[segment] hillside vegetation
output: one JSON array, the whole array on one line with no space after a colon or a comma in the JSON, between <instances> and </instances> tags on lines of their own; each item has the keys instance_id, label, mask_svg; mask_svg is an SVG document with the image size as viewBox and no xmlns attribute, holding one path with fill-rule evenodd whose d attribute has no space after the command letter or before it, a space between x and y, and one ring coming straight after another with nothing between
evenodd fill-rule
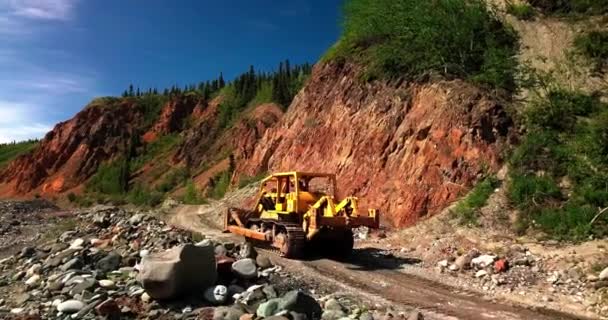
<instances>
[{"instance_id":1,"label":"hillside vegetation","mask_svg":"<svg viewBox=\"0 0 608 320\"><path fill-rule=\"evenodd\" d=\"M22 154L26 153L34 148L38 144L38 140L27 140L29 141L16 142L4 144L0 144L0 169L7 165L10 161Z\"/></svg>"},{"instance_id":2,"label":"hillside vegetation","mask_svg":"<svg viewBox=\"0 0 608 320\"><path fill-rule=\"evenodd\" d=\"M404 78L418 80L429 74L438 74L448 77L458 77L495 88L514 89L514 80L517 64L514 58L517 51L517 37L513 30L502 23L483 1L440 0L434 1L351 0L347 2L344 8L343 33L339 41L325 56L325 60L337 60L352 59L366 66L365 78L369 79L384 78Z\"/></svg>"},{"instance_id":3,"label":"hillside vegetation","mask_svg":"<svg viewBox=\"0 0 608 320\"><path fill-rule=\"evenodd\" d=\"M566 240L582 240L587 238L608 236L608 214L597 214L608 205L608 108L599 95L564 86L542 71L519 67L516 56L519 51L518 34L485 1L436 0L432 1L349 0L344 6L343 31L338 43L327 52L323 61L343 62L352 61L364 67L363 79L406 79L412 81L427 81L438 75L442 78L460 78L489 89L504 89L514 95L523 91L533 92L528 100L513 106L511 116L525 129L509 157L510 176L505 185L510 202L520 214L512 230L522 233L538 229L551 238ZM549 1L534 0L527 2L507 1L506 12L522 20L534 20L539 14L570 18L585 19L589 16L608 12L608 1L570 0ZM608 59L608 37L603 30L588 30L578 35L571 47L571 56L594 64L596 72L602 73ZM499 183L490 174L454 209L462 224L477 225L477 215Z\"/></svg>"},{"instance_id":4,"label":"hillside vegetation","mask_svg":"<svg viewBox=\"0 0 608 320\"><path fill-rule=\"evenodd\" d=\"M156 206L169 194L180 188L186 188L182 200L189 204L204 203L207 197L221 198L229 187L234 165L210 178L206 192L200 191L193 181L193 176L214 165L218 161L230 156L230 150L224 150L222 154L210 156L208 161L191 167L188 162L175 167L169 165L175 152L184 142L184 133L200 130L211 130L211 127L198 128L193 126L191 116L185 118L179 127L181 132L175 132L162 135L150 142L143 141L141 135L152 127L158 120L167 103L175 102L206 105L213 98L222 97L214 119L218 125L212 132L218 138L225 132L250 109L265 103L276 103L286 109L305 82L311 71L311 66L306 64L291 66L288 60L279 64L278 70L271 72L258 72L252 67L232 81L225 81L222 75L213 80L187 85L182 88L175 86L162 90L151 88L144 90L131 85L123 93L121 98L109 97L95 99L90 105L119 105L121 101L130 101L136 104L143 114L143 126L137 129L139 134L128 142L128 151L121 155L116 155L110 160L100 166L96 172L85 184L84 193L78 195L70 193L70 200L81 205L89 205L95 202L127 202L139 205ZM152 185L134 180L134 176L148 164L153 164L154 170L145 174L147 180L156 181Z\"/></svg>"}]
</instances>

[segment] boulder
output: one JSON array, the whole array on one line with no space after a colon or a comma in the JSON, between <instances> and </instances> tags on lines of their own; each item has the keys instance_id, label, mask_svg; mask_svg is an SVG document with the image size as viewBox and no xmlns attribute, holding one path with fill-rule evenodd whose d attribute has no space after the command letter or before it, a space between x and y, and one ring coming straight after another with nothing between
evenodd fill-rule
<instances>
[{"instance_id":1,"label":"boulder","mask_svg":"<svg viewBox=\"0 0 608 320\"><path fill-rule=\"evenodd\" d=\"M76 300L67 300L57 305L57 309L59 312L71 314L71 313L75 313L79 311L85 307L85 305L83 302Z\"/></svg>"},{"instance_id":2,"label":"boulder","mask_svg":"<svg viewBox=\"0 0 608 320\"><path fill-rule=\"evenodd\" d=\"M247 259L242 259L237 261L232 264L232 271L239 277L243 279L252 279L256 278L258 274L257 272L257 268L256 264L254 260L249 258L245 258Z\"/></svg>"},{"instance_id":3,"label":"boulder","mask_svg":"<svg viewBox=\"0 0 608 320\"><path fill-rule=\"evenodd\" d=\"M256 262L257 266L263 269L269 268L273 266L273 265L269 257L261 255L258 255L255 260L256 260Z\"/></svg>"},{"instance_id":4,"label":"boulder","mask_svg":"<svg viewBox=\"0 0 608 320\"><path fill-rule=\"evenodd\" d=\"M141 213L138 213L134 215L129 219L129 223L133 225L136 225L140 223L144 220L145 216L145 215Z\"/></svg>"},{"instance_id":5,"label":"boulder","mask_svg":"<svg viewBox=\"0 0 608 320\"><path fill-rule=\"evenodd\" d=\"M507 271L509 267L509 264L507 260L505 259L498 259L494 264L494 272L497 273L501 273Z\"/></svg>"},{"instance_id":6,"label":"boulder","mask_svg":"<svg viewBox=\"0 0 608 320\"><path fill-rule=\"evenodd\" d=\"M230 307L220 307L215 309L213 316L213 320L239 320L241 316L245 314L245 312L240 308L236 306L232 306Z\"/></svg>"},{"instance_id":7,"label":"boulder","mask_svg":"<svg viewBox=\"0 0 608 320\"><path fill-rule=\"evenodd\" d=\"M277 298L278 296L277 292L274 286L272 285L266 285L268 286L264 286L262 290L266 297L266 298L270 299Z\"/></svg>"},{"instance_id":8,"label":"boulder","mask_svg":"<svg viewBox=\"0 0 608 320\"><path fill-rule=\"evenodd\" d=\"M97 262L96 267L98 271L104 274L118 269L120 266L122 260L122 256L114 252L111 252L106 256L101 259Z\"/></svg>"},{"instance_id":9,"label":"boulder","mask_svg":"<svg viewBox=\"0 0 608 320\"><path fill-rule=\"evenodd\" d=\"M74 258L73 258L61 266L60 269L61 270L65 272L66 271L75 269L79 269L83 267L83 263L81 259L77 257L76 257Z\"/></svg>"},{"instance_id":10,"label":"boulder","mask_svg":"<svg viewBox=\"0 0 608 320\"><path fill-rule=\"evenodd\" d=\"M599 280L608 280L608 267L606 267L599 275Z\"/></svg>"},{"instance_id":11,"label":"boulder","mask_svg":"<svg viewBox=\"0 0 608 320\"><path fill-rule=\"evenodd\" d=\"M214 252L215 250L215 255L219 257L222 257L227 255L228 251L224 246L223 244L219 244L215 247Z\"/></svg>"},{"instance_id":12,"label":"boulder","mask_svg":"<svg viewBox=\"0 0 608 320\"><path fill-rule=\"evenodd\" d=\"M275 298L267 301L259 305L257 309L256 314L258 317L265 318L273 315L277 313L281 299Z\"/></svg>"},{"instance_id":13,"label":"boulder","mask_svg":"<svg viewBox=\"0 0 608 320\"><path fill-rule=\"evenodd\" d=\"M216 305L225 303L227 301L229 292L227 287L226 287L222 285L218 285L209 288L205 291L204 296L207 301L211 303Z\"/></svg>"},{"instance_id":14,"label":"boulder","mask_svg":"<svg viewBox=\"0 0 608 320\"><path fill-rule=\"evenodd\" d=\"M469 269L471 265L471 261L479 255L479 254L476 250L472 250L465 254L460 256L454 261L454 265L458 267L456 270L464 270Z\"/></svg>"},{"instance_id":15,"label":"boulder","mask_svg":"<svg viewBox=\"0 0 608 320\"><path fill-rule=\"evenodd\" d=\"M338 320L346 316L346 314L341 310L327 310L323 311L321 318L323 320Z\"/></svg>"},{"instance_id":16,"label":"boulder","mask_svg":"<svg viewBox=\"0 0 608 320\"><path fill-rule=\"evenodd\" d=\"M95 310L98 315L109 318L110 319L119 319L121 314L121 312L120 308L116 302L112 299L108 299L106 300L95 307Z\"/></svg>"},{"instance_id":17,"label":"boulder","mask_svg":"<svg viewBox=\"0 0 608 320\"><path fill-rule=\"evenodd\" d=\"M325 302L324 307L325 310L337 310L344 311L344 309L338 300L334 298L330 298Z\"/></svg>"},{"instance_id":18,"label":"boulder","mask_svg":"<svg viewBox=\"0 0 608 320\"><path fill-rule=\"evenodd\" d=\"M146 292L154 299L167 299L172 298L196 289L205 288L214 285L217 279L217 273L215 256L213 247L204 247L187 244L186 245L175 247L164 252L151 254L143 258L140 267L140 272L137 278L142 284Z\"/></svg>"},{"instance_id":19,"label":"boulder","mask_svg":"<svg viewBox=\"0 0 608 320\"><path fill-rule=\"evenodd\" d=\"M480 256L475 258L471 260L471 265L472 265L479 269L483 269L493 264L497 257L493 255L482 255Z\"/></svg>"},{"instance_id":20,"label":"boulder","mask_svg":"<svg viewBox=\"0 0 608 320\"><path fill-rule=\"evenodd\" d=\"M115 282L111 280L105 279L99 281L99 286L103 288L110 289L112 289L116 287Z\"/></svg>"},{"instance_id":21,"label":"boulder","mask_svg":"<svg viewBox=\"0 0 608 320\"><path fill-rule=\"evenodd\" d=\"M322 315L322 311L321 307L317 301L312 297L299 290L293 290L284 295L281 299L279 306L279 312L284 310L291 311L305 314L310 319L317 319Z\"/></svg>"}]
</instances>

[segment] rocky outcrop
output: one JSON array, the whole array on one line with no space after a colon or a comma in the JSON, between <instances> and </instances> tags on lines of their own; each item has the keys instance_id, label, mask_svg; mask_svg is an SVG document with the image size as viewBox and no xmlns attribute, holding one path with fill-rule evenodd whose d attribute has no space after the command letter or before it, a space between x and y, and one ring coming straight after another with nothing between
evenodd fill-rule
<instances>
[{"instance_id":1,"label":"rocky outcrop","mask_svg":"<svg viewBox=\"0 0 608 320\"><path fill-rule=\"evenodd\" d=\"M194 109L202 109L206 104L202 101L196 99L192 97L185 97L187 98L169 101L162 109L159 119L143 136L143 140L148 143L154 141L157 137L180 130L183 127L184 121L188 116L192 114Z\"/></svg>"},{"instance_id":2,"label":"rocky outcrop","mask_svg":"<svg viewBox=\"0 0 608 320\"><path fill-rule=\"evenodd\" d=\"M265 131L279 122L284 114L279 105L271 103L262 104L245 112L243 116L230 128L226 130L219 127L217 116L219 104L212 100L208 107L202 111L194 111L193 116L196 120L196 124L190 129L186 131L184 141L177 151L174 158L174 162L183 162L190 167L197 167L202 163L213 163L231 154L238 163L252 157L259 139L263 138Z\"/></svg>"},{"instance_id":3,"label":"rocky outcrop","mask_svg":"<svg viewBox=\"0 0 608 320\"><path fill-rule=\"evenodd\" d=\"M361 206L380 208L388 222L395 226L406 226L423 217L437 212L467 192L484 171L497 171L501 162L501 153L512 123L502 105L484 91L460 80L421 84L398 82L386 83L382 82L364 83L358 77L358 68L352 65L323 64L316 67L309 82L294 100L289 110L278 125L268 130L258 144L252 156L237 165L238 174L253 176L259 172L292 170L333 172L338 175L338 195L353 194L361 198Z\"/></svg>"},{"instance_id":4,"label":"rocky outcrop","mask_svg":"<svg viewBox=\"0 0 608 320\"><path fill-rule=\"evenodd\" d=\"M74 118L56 125L52 131L47 134L36 149L30 153L22 156L11 163L5 170L0 173L0 194L6 196L27 194L34 191L44 194L51 194L66 191L82 183L94 173L101 162L123 154L127 149L136 129L142 123L142 114L136 104L129 100L112 99L93 103L77 114Z\"/></svg>"}]
</instances>

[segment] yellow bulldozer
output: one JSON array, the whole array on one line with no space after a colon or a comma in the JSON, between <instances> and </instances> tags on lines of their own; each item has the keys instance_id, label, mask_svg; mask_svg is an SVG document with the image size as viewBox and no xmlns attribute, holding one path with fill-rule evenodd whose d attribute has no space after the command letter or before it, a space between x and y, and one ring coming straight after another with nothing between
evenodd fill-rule
<instances>
[{"instance_id":1,"label":"yellow bulldozer","mask_svg":"<svg viewBox=\"0 0 608 320\"><path fill-rule=\"evenodd\" d=\"M274 173L262 180L254 210L228 208L225 218L225 231L243 236L252 241L261 242L277 249L283 257L297 258L302 256L307 248L316 248L340 257L352 252L354 242L352 229L364 226L377 229L379 225L379 212L371 208L363 215L358 208L358 199L350 195L339 202L336 198L336 178L334 174L297 172Z\"/></svg>"}]
</instances>

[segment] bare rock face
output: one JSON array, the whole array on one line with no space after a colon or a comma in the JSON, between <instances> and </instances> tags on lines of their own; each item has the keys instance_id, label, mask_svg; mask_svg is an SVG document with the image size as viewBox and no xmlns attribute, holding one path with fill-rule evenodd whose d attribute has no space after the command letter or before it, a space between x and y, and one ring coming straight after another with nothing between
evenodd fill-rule
<instances>
[{"instance_id":1,"label":"bare rock face","mask_svg":"<svg viewBox=\"0 0 608 320\"><path fill-rule=\"evenodd\" d=\"M294 100L281 122L266 132L251 156L238 164L236 173L251 176L264 171L268 172L291 170L333 172L338 175L338 196L353 194L361 198L361 206L381 209L389 223L395 226L409 225L426 216L436 213L468 191L484 171L497 171L501 162L501 152L509 134L512 123L503 107L482 90L458 80L419 85L415 84L377 82L366 84L359 80L357 67L352 65L322 64L316 66L310 81Z\"/></svg>"},{"instance_id":2,"label":"bare rock face","mask_svg":"<svg viewBox=\"0 0 608 320\"><path fill-rule=\"evenodd\" d=\"M186 97L185 99L179 99L170 101L163 107L158 121L144 134L143 139L146 142L151 142L157 139L159 136L177 131L181 129L185 118L189 116L198 105L203 103L197 101L193 98Z\"/></svg>"},{"instance_id":3,"label":"bare rock face","mask_svg":"<svg viewBox=\"0 0 608 320\"><path fill-rule=\"evenodd\" d=\"M262 104L245 114L242 118L235 122L233 126L227 130L218 127L218 120L217 116L219 104L218 99L213 99L204 110L195 109L193 113L196 122L192 129L185 132L184 142L175 153L174 162L184 162L193 168L222 154L226 154L226 150L230 150L235 160L239 162L252 156L259 140L263 137L265 132L279 122L284 113L278 105L271 103Z\"/></svg>"},{"instance_id":4,"label":"bare rock face","mask_svg":"<svg viewBox=\"0 0 608 320\"><path fill-rule=\"evenodd\" d=\"M198 246L187 244L161 253L147 255L142 259L141 268L138 278L146 292L154 299L167 299L174 298L194 290L201 290L215 284L217 277L216 263L213 246Z\"/></svg>"},{"instance_id":5,"label":"bare rock face","mask_svg":"<svg viewBox=\"0 0 608 320\"><path fill-rule=\"evenodd\" d=\"M91 104L68 121L57 124L52 131L48 133L35 150L18 158L9 165L4 171L0 172L0 192L3 196L20 195L31 193L35 190L43 194L51 194L63 192L82 183L94 173L102 162L123 154L142 119L142 115L137 105L127 100L120 100L116 99Z\"/></svg>"}]
</instances>

